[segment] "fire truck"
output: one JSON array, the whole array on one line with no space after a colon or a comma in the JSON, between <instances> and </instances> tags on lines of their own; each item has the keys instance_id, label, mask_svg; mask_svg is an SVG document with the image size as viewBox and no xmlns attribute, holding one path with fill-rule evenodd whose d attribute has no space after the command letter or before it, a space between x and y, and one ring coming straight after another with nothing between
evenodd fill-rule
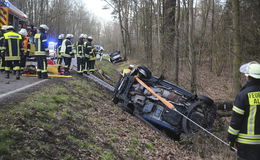
<instances>
[{"instance_id":1,"label":"fire truck","mask_svg":"<svg viewBox=\"0 0 260 160\"><path fill-rule=\"evenodd\" d=\"M18 30L21 28L26 28L26 23L28 22L28 18L27 15L20 10L16 7L10 2L7 0L1 0L0 3L0 27L2 27L4 25L10 25L14 26L15 29Z\"/></svg>"}]
</instances>

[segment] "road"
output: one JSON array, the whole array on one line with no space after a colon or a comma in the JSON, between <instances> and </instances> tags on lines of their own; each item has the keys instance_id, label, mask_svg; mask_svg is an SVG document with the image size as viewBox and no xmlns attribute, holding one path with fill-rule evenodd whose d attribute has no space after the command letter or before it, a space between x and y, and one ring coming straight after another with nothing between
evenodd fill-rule
<instances>
[{"instance_id":1,"label":"road","mask_svg":"<svg viewBox=\"0 0 260 160\"><path fill-rule=\"evenodd\" d=\"M39 84L47 80L43 80L36 78L38 77L21 77L21 79L17 81L15 75L12 75L11 74L10 79L6 79L4 73L0 73L0 99L13 94L24 90Z\"/></svg>"}]
</instances>

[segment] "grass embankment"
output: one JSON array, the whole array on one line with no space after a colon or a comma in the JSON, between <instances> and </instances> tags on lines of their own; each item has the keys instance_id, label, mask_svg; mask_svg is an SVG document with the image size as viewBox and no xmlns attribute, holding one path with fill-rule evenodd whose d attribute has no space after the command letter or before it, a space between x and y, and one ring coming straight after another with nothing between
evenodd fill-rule
<instances>
[{"instance_id":1,"label":"grass embankment","mask_svg":"<svg viewBox=\"0 0 260 160\"><path fill-rule=\"evenodd\" d=\"M99 159L103 160L122 159L136 160L151 159L175 159L179 160L188 159L219 159L229 159L226 154L221 153L224 149L217 152L201 154L208 150L197 152L199 149L190 141L185 141L184 144L167 139L163 137L136 118L125 112L111 102L112 94L98 85L81 77L75 77L71 79L54 80L56 82L34 93L30 93L30 97L8 109L8 106L1 110L0 117L0 159L68 159ZM117 77L117 74L112 64L104 62L101 67L107 68L106 74L111 74L110 77ZM200 138L198 141L205 144Z\"/></svg>"}]
</instances>

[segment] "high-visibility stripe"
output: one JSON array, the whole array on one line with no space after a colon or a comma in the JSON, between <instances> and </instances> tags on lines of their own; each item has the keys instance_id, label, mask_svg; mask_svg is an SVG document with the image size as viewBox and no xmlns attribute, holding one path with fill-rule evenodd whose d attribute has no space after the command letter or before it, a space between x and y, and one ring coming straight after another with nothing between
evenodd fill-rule
<instances>
[{"instance_id":1,"label":"high-visibility stripe","mask_svg":"<svg viewBox=\"0 0 260 160\"><path fill-rule=\"evenodd\" d=\"M233 111L234 111L239 114L242 115L244 115L245 111L235 106L233 106Z\"/></svg>"},{"instance_id":2,"label":"high-visibility stripe","mask_svg":"<svg viewBox=\"0 0 260 160\"><path fill-rule=\"evenodd\" d=\"M17 46L18 53L18 56L21 56L20 49L20 40L17 40L17 44L18 48Z\"/></svg>"},{"instance_id":3,"label":"high-visibility stripe","mask_svg":"<svg viewBox=\"0 0 260 160\"><path fill-rule=\"evenodd\" d=\"M239 131L240 130L236 130L230 126L229 125L228 132L229 133L233 135L238 135Z\"/></svg>"},{"instance_id":4,"label":"high-visibility stripe","mask_svg":"<svg viewBox=\"0 0 260 160\"><path fill-rule=\"evenodd\" d=\"M248 121L247 127L248 135L254 135L255 129L255 121L257 109L257 106L250 106Z\"/></svg>"},{"instance_id":5,"label":"high-visibility stripe","mask_svg":"<svg viewBox=\"0 0 260 160\"><path fill-rule=\"evenodd\" d=\"M240 143L247 144L260 144L260 140L253 140L243 139L238 137L236 141Z\"/></svg>"},{"instance_id":6,"label":"high-visibility stripe","mask_svg":"<svg viewBox=\"0 0 260 160\"><path fill-rule=\"evenodd\" d=\"M10 71L10 67L5 67L5 71Z\"/></svg>"},{"instance_id":7,"label":"high-visibility stripe","mask_svg":"<svg viewBox=\"0 0 260 160\"><path fill-rule=\"evenodd\" d=\"M12 48L11 39L8 39L8 45L9 53L9 57L12 57L13 56L12 52Z\"/></svg>"},{"instance_id":8,"label":"high-visibility stripe","mask_svg":"<svg viewBox=\"0 0 260 160\"><path fill-rule=\"evenodd\" d=\"M248 139L259 139L260 141L260 135L251 135L239 133L238 137Z\"/></svg>"},{"instance_id":9,"label":"high-visibility stripe","mask_svg":"<svg viewBox=\"0 0 260 160\"><path fill-rule=\"evenodd\" d=\"M18 66L16 66L12 69L15 71L21 70L20 69L20 67Z\"/></svg>"},{"instance_id":10,"label":"high-visibility stripe","mask_svg":"<svg viewBox=\"0 0 260 160\"><path fill-rule=\"evenodd\" d=\"M37 51L41 51L41 45L40 38L36 40L38 40L38 47Z\"/></svg>"},{"instance_id":11,"label":"high-visibility stripe","mask_svg":"<svg viewBox=\"0 0 260 160\"><path fill-rule=\"evenodd\" d=\"M48 39L44 39L43 41L42 39L42 42L46 42L47 40Z\"/></svg>"}]
</instances>

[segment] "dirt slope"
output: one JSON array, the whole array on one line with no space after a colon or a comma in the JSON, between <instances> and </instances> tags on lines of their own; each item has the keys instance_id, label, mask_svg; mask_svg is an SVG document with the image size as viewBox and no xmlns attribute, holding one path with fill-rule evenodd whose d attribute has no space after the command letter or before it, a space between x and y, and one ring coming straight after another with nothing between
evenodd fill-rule
<instances>
[{"instance_id":1,"label":"dirt slope","mask_svg":"<svg viewBox=\"0 0 260 160\"><path fill-rule=\"evenodd\" d=\"M127 159L131 160L136 159L147 159L156 160L160 159L181 160L185 159L189 160L206 159L232 159L233 155L229 150L219 143L203 133L198 133L191 136L184 136L182 142L175 142L160 135L149 127L111 102L112 94L98 85L84 78L77 76L71 79L54 80L50 85L35 92L21 102L12 106L12 109L8 109L8 104L1 110L0 117L0 159L100 159L104 160L121 159ZM216 127L218 129L215 133L222 137L225 137L224 133L226 128L224 119L220 119ZM114 68L106 63L109 67Z\"/></svg>"}]
</instances>

